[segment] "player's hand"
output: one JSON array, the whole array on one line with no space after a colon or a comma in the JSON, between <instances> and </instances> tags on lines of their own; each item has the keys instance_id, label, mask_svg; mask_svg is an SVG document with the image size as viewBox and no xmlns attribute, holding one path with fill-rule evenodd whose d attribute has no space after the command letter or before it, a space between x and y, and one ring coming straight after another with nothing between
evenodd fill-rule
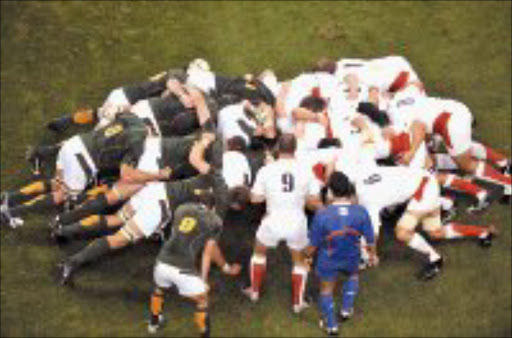
<instances>
[{"instance_id":1,"label":"player's hand","mask_svg":"<svg viewBox=\"0 0 512 338\"><path fill-rule=\"evenodd\" d=\"M376 267L379 263L379 259L377 255L370 255L370 256L368 260L368 266L371 267Z\"/></svg>"},{"instance_id":2,"label":"player's hand","mask_svg":"<svg viewBox=\"0 0 512 338\"><path fill-rule=\"evenodd\" d=\"M172 170L170 167L166 167L162 169L160 169L158 175L160 180L169 180L172 174Z\"/></svg>"},{"instance_id":3,"label":"player's hand","mask_svg":"<svg viewBox=\"0 0 512 338\"><path fill-rule=\"evenodd\" d=\"M204 103L205 100L203 95L202 93L199 89L192 87L187 87L188 95L193 105L196 106L199 104Z\"/></svg>"},{"instance_id":4,"label":"player's hand","mask_svg":"<svg viewBox=\"0 0 512 338\"><path fill-rule=\"evenodd\" d=\"M233 263L235 264L230 265L230 269L229 270L226 274L230 276L238 276L241 271L241 265L237 263Z\"/></svg>"}]
</instances>

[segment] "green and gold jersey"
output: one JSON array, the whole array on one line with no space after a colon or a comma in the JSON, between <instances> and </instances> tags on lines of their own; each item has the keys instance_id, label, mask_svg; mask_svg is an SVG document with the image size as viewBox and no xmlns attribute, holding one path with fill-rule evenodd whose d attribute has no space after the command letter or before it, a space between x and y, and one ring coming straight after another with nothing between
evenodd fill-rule
<instances>
[{"instance_id":1,"label":"green and gold jersey","mask_svg":"<svg viewBox=\"0 0 512 338\"><path fill-rule=\"evenodd\" d=\"M187 203L180 206L176 211L173 222L171 236L163 245L157 257L157 261L177 267L189 273L198 273L198 264L196 264L203 250L206 243L209 239L218 239L222 229L222 220L213 211L198 203Z\"/></svg>"},{"instance_id":2,"label":"green and gold jersey","mask_svg":"<svg viewBox=\"0 0 512 338\"><path fill-rule=\"evenodd\" d=\"M99 129L80 135L83 142L95 164L98 170L102 170L117 169L122 163L134 166L136 165L144 150L144 142L148 132L146 127L142 120L135 115L130 113L123 113L117 115L114 121Z\"/></svg>"},{"instance_id":3,"label":"green and gold jersey","mask_svg":"<svg viewBox=\"0 0 512 338\"><path fill-rule=\"evenodd\" d=\"M190 178L166 183L166 187L167 197L171 210L174 210L181 205L189 202L198 201L200 195L205 193L214 194L215 199L216 211L222 218L227 208L227 198L228 188L219 170L213 170L212 173L205 175L201 175Z\"/></svg>"}]
</instances>

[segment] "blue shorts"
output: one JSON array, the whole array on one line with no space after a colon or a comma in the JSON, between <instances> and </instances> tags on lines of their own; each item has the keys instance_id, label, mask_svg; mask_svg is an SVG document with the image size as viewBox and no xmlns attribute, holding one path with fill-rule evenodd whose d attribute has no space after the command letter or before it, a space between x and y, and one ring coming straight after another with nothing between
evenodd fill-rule
<instances>
[{"instance_id":1,"label":"blue shorts","mask_svg":"<svg viewBox=\"0 0 512 338\"><path fill-rule=\"evenodd\" d=\"M351 275L359 272L359 260L348 260L334 263L330 261L319 259L316 265L316 273L318 277L322 280L331 282L335 281L338 277L340 273L345 273Z\"/></svg>"}]
</instances>

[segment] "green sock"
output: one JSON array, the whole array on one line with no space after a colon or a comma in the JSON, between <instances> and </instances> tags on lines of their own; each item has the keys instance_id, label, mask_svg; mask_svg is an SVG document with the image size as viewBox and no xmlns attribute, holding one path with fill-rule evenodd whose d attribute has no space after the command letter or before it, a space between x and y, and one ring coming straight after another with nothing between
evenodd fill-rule
<instances>
[{"instance_id":1,"label":"green sock","mask_svg":"<svg viewBox=\"0 0 512 338\"><path fill-rule=\"evenodd\" d=\"M73 210L59 215L59 222L62 224L68 224L76 222L88 216L99 213L103 211L109 206L107 199L105 194L100 194L95 198L91 200L86 201L84 204Z\"/></svg>"},{"instance_id":2,"label":"green sock","mask_svg":"<svg viewBox=\"0 0 512 338\"><path fill-rule=\"evenodd\" d=\"M109 252L110 248L107 239L103 237L95 240L88 245L83 249L74 255L69 258L69 262L74 266L77 267L89 262L93 261Z\"/></svg>"},{"instance_id":3,"label":"green sock","mask_svg":"<svg viewBox=\"0 0 512 338\"><path fill-rule=\"evenodd\" d=\"M90 216L93 217L98 217L98 223L90 225L89 224L85 225L83 221L70 224L71 225L66 225L59 229L56 233L60 236L68 239L72 239L81 238L85 236L88 236L99 233L107 229L108 227L106 218L103 214L99 216Z\"/></svg>"},{"instance_id":4,"label":"green sock","mask_svg":"<svg viewBox=\"0 0 512 338\"><path fill-rule=\"evenodd\" d=\"M47 194L45 195L41 195L34 198L22 204L10 209L9 210L10 215L14 217L18 217L28 212L39 212L53 209L58 205L54 201L53 194Z\"/></svg>"}]
</instances>

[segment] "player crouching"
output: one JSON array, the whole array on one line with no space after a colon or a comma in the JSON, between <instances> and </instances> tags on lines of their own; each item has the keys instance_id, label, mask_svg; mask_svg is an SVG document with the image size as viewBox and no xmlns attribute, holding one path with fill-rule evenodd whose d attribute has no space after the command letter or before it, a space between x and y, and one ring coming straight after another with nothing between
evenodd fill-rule
<instances>
[{"instance_id":1,"label":"player crouching","mask_svg":"<svg viewBox=\"0 0 512 338\"><path fill-rule=\"evenodd\" d=\"M232 276L238 275L240 271L240 264L228 265L218 245L218 239L222 230L222 220L212 209L212 203L203 204L195 203L186 203L177 209L173 223L171 237L163 246L157 257L154 269L154 280L155 286L151 298L151 318L148 327L148 333L156 333L163 320L162 310L164 299L164 290L175 285L182 296L193 300L196 304L196 311L194 315L194 321L202 337L210 337L210 316L208 310L208 277L212 261L226 274Z\"/></svg>"}]
</instances>

